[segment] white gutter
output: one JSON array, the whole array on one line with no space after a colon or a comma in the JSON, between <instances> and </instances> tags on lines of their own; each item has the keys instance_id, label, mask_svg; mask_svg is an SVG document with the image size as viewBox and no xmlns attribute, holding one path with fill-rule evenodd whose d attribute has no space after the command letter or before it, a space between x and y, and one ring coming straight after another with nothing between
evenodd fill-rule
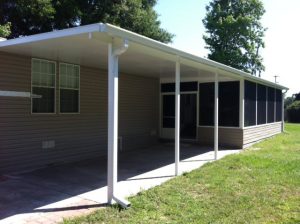
<instances>
[{"instance_id":1,"label":"white gutter","mask_svg":"<svg viewBox=\"0 0 300 224\"><path fill-rule=\"evenodd\" d=\"M267 85L281 89L289 89L286 87L261 78L256 77L250 74L231 67L214 61L197 56L180 50L172 47L166 44L160 42L141 35L135 33L118 27L110 24L104 24L100 32L104 32L108 33L114 37L125 38L132 42L133 42L168 53L173 55L172 60L176 60L177 56L199 63L210 66L210 67L229 72L238 75L238 78L242 77L248 80L256 81L257 82L267 84Z\"/></svg>"}]
</instances>

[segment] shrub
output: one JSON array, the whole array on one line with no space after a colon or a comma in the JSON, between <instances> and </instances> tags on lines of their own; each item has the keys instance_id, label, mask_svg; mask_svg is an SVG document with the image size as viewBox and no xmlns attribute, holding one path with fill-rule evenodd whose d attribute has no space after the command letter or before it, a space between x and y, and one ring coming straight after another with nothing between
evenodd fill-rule
<instances>
[{"instance_id":1,"label":"shrub","mask_svg":"<svg viewBox=\"0 0 300 224\"><path fill-rule=\"evenodd\" d=\"M296 123L300 123L300 100L297 100L292 103L292 104L287 107L287 119L289 122Z\"/></svg>"}]
</instances>

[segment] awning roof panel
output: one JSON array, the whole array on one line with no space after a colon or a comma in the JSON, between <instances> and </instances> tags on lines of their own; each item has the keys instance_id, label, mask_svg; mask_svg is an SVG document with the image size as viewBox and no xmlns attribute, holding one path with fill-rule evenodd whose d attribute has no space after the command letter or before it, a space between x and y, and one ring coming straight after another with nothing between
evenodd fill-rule
<instances>
[{"instance_id":1,"label":"awning roof panel","mask_svg":"<svg viewBox=\"0 0 300 224\"><path fill-rule=\"evenodd\" d=\"M247 79L282 89L288 89L288 88L254 76L244 72L213 61L190 54L151 39L111 25L99 23L95 24L35 35L0 42L0 51L33 57L36 57L78 64L103 69L107 69L107 44L113 40L120 43L124 39L128 39L130 46L128 51L120 57L120 71L126 73L139 75L163 77L169 77L174 75L175 62L179 56L182 66L182 73L184 77L199 75L207 78L210 77L213 79L214 73L217 72L224 76L230 77L234 79Z\"/></svg>"}]
</instances>

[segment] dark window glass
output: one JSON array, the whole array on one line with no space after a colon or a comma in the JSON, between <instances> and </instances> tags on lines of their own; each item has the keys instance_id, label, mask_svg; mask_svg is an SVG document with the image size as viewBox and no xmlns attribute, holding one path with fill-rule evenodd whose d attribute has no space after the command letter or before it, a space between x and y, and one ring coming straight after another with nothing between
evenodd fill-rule
<instances>
[{"instance_id":1,"label":"dark window glass","mask_svg":"<svg viewBox=\"0 0 300 224\"><path fill-rule=\"evenodd\" d=\"M196 82L181 82L180 87L180 91L182 92L195 91L199 90L197 88L198 83Z\"/></svg>"},{"instance_id":2,"label":"dark window glass","mask_svg":"<svg viewBox=\"0 0 300 224\"><path fill-rule=\"evenodd\" d=\"M173 83L165 83L161 84L161 92L175 92L175 84Z\"/></svg>"},{"instance_id":3,"label":"dark window glass","mask_svg":"<svg viewBox=\"0 0 300 224\"><path fill-rule=\"evenodd\" d=\"M163 95L163 128L174 128L175 126L175 95Z\"/></svg>"},{"instance_id":4,"label":"dark window glass","mask_svg":"<svg viewBox=\"0 0 300 224\"><path fill-rule=\"evenodd\" d=\"M41 98L33 98L32 101L32 112L35 113L54 113L54 103L55 95L54 88L32 87L32 92L33 94L41 96Z\"/></svg>"},{"instance_id":5,"label":"dark window glass","mask_svg":"<svg viewBox=\"0 0 300 224\"><path fill-rule=\"evenodd\" d=\"M199 125L210 126L214 125L214 83L203 83L199 84Z\"/></svg>"},{"instance_id":6,"label":"dark window glass","mask_svg":"<svg viewBox=\"0 0 300 224\"><path fill-rule=\"evenodd\" d=\"M65 113L78 113L79 111L79 92L78 90L64 89L60 89L60 112Z\"/></svg>"},{"instance_id":7,"label":"dark window glass","mask_svg":"<svg viewBox=\"0 0 300 224\"><path fill-rule=\"evenodd\" d=\"M181 82L180 85L180 92L197 91L197 82ZM161 85L161 92L175 92L175 83L164 83L162 84Z\"/></svg>"},{"instance_id":8,"label":"dark window glass","mask_svg":"<svg viewBox=\"0 0 300 224\"><path fill-rule=\"evenodd\" d=\"M274 112L275 108L274 109L275 103L275 89L270 87L268 87L268 95L267 102L268 100L267 106L268 104L267 109L268 107L267 115L268 113L267 119L268 123L271 123L275 121L274 116L275 116Z\"/></svg>"},{"instance_id":9,"label":"dark window glass","mask_svg":"<svg viewBox=\"0 0 300 224\"><path fill-rule=\"evenodd\" d=\"M258 125L267 123L266 122L266 103L267 105L266 98L266 94L267 96L266 90L266 86L265 86L258 84L257 85L257 119L257 123Z\"/></svg>"},{"instance_id":10,"label":"dark window glass","mask_svg":"<svg viewBox=\"0 0 300 224\"><path fill-rule=\"evenodd\" d=\"M256 83L251 82L249 81L245 81L244 97L245 97L244 101L245 109L245 113L244 122L245 126L249 126L256 125Z\"/></svg>"},{"instance_id":11,"label":"dark window glass","mask_svg":"<svg viewBox=\"0 0 300 224\"><path fill-rule=\"evenodd\" d=\"M239 82L223 82L219 83L219 125L221 126L225 126L238 127L239 125Z\"/></svg>"},{"instance_id":12,"label":"dark window glass","mask_svg":"<svg viewBox=\"0 0 300 224\"><path fill-rule=\"evenodd\" d=\"M282 121L282 91L277 89L276 92L276 120L277 122Z\"/></svg>"}]
</instances>

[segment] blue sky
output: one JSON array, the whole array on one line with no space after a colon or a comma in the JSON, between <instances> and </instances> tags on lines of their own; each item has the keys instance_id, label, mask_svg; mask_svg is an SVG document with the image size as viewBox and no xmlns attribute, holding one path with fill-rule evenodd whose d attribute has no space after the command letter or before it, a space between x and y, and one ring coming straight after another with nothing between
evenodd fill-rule
<instances>
[{"instance_id":1,"label":"blue sky","mask_svg":"<svg viewBox=\"0 0 300 224\"><path fill-rule=\"evenodd\" d=\"M300 64L299 56L300 52L300 0L263 0L266 12L262 20L263 26L267 28L264 39L266 47L260 52L264 59L264 64L266 67L266 71L262 73L262 77L269 80L274 81L274 75L279 75L278 82L290 88L288 95L298 92L300 92L300 70L297 65ZM204 48L205 44L202 38L205 31L202 21L205 16L205 7L209 2L209 0L159 0L155 8L160 16L161 26L170 32L176 35L172 44L172 46L203 57L207 56L208 51Z\"/></svg>"}]
</instances>

